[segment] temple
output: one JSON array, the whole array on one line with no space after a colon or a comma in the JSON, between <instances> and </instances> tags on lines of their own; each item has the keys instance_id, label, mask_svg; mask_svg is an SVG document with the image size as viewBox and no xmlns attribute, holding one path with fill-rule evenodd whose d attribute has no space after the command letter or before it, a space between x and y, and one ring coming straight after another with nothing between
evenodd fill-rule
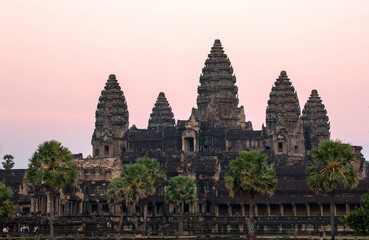
<instances>
[{"instance_id":1,"label":"temple","mask_svg":"<svg viewBox=\"0 0 369 240\"><path fill-rule=\"evenodd\" d=\"M323 225L329 225L329 198L314 194L307 184L305 169L311 160L310 152L321 140L330 138L330 124L326 109L317 90L313 90L301 114L300 104L297 93L286 71L281 71L271 88L269 98L266 102L265 123L259 130L254 130L252 123L246 119L243 105L239 107L238 90L235 76L230 60L225 53L220 40L216 39L202 69L197 90L197 107L193 108L188 120L175 120L170 103L163 92L160 92L148 120L147 129L139 129L134 125L129 128L129 116L126 99L115 75L110 75L101 94L97 105L95 127L91 141L93 149L92 156L85 158L77 154L74 161L78 167L78 179L75 186L66 188L57 196L55 213L63 220L62 216L74 216L80 218L80 222L76 223L76 230L83 225L84 217L93 215L104 216L116 224L120 212L120 208L109 203L106 195L107 187L113 178L119 175L124 165L132 163L139 157L157 158L168 178L179 175L187 175L196 181L198 200L194 203L185 205L186 222L185 231L196 233L242 233L247 231L245 220L249 210L249 197L237 196L232 198L225 184L224 177L230 160L235 159L241 150L257 150L268 155L268 161L277 169L278 185L273 196L260 195L255 198L255 213L258 225L257 232L270 230L281 231L318 229ZM32 186L23 178L24 170L11 170L10 175L1 175L3 180L14 189L18 212L36 217L48 212L49 208L46 194ZM360 184L353 190L338 189L335 210L337 216L343 216L360 203L360 196L366 192L369 187L367 175L367 164L362 154L360 146L353 146L354 152L358 160L354 166L360 177ZM148 201L148 228L153 230L172 229L176 222L170 219L178 215L178 209L169 207L164 201L165 186L162 186ZM132 209L125 207L125 230L132 230L133 226L129 220ZM143 216L143 202L137 206L138 215ZM338 230L342 230L344 225L337 221Z\"/></svg>"}]
</instances>

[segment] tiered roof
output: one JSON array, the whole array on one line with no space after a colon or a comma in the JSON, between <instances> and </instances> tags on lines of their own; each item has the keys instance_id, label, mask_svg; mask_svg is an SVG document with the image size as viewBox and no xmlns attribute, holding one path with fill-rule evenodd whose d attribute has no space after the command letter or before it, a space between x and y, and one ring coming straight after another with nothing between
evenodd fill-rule
<instances>
[{"instance_id":1,"label":"tiered roof","mask_svg":"<svg viewBox=\"0 0 369 240\"><path fill-rule=\"evenodd\" d=\"M302 119L305 136L306 148L308 150L315 146L323 139L330 139L330 125L329 120L325 106L322 102L317 90L312 90L311 94L307 102L304 107L303 112L301 119Z\"/></svg>"},{"instance_id":2,"label":"tiered roof","mask_svg":"<svg viewBox=\"0 0 369 240\"><path fill-rule=\"evenodd\" d=\"M98 138L106 130L121 136L113 136L116 137L122 137L124 132L128 129L129 119L129 115L126 100L117 80L114 74L111 74L108 79L104 88L101 92L99 99L95 116L96 118L94 136L96 133Z\"/></svg>"},{"instance_id":3,"label":"tiered roof","mask_svg":"<svg viewBox=\"0 0 369 240\"><path fill-rule=\"evenodd\" d=\"M244 122L244 115L243 108L238 108L239 99L238 98L238 89L236 85L236 78L233 72L233 68L229 59L225 53L219 39L216 39L209 55L205 62L205 66L202 70L202 74L200 77L200 85L198 88L198 96L197 98L198 114L195 114L197 120L219 120L227 126L236 125L241 125L236 121Z\"/></svg>"},{"instance_id":4,"label":"tiered roof","mask_svg":"<svg viewBox=\"0 0 369 240\"><path fill-rule=\"evenodd\" d=\"M271 91L266 112L266 122L267 126L276 124L279 118L286 123L291 122L299 122L300 110L299 101L295 90L287 75L286 71L281 71L279 78L276 81Z\"/></svg>"},{"instance_id":5,"label":"tiered roof","mask_svg":"<svg viewBox=\"0 0 369 240\"><path fill-rule=\"evenodd\" d=\"M160 92L151 114L150 113L150 117L148 125L148 129L151 130L161 131L162 130L166 127L172 127L176 124L175 123L174 115L165 95L163 92Z\"/></svg>"}]
</instances>

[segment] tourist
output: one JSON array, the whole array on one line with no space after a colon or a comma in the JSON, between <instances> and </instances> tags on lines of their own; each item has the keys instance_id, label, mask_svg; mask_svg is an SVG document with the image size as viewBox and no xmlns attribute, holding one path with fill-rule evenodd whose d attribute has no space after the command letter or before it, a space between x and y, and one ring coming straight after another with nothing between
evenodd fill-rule
<instances>
[{"instance_id":1,"label":"tourist","mask_svg":"<svg viewBox=\"0 0 369 240\"><path fill-rule=\"evenodd\" d=\"M40 230L38 226L35 226L34 229L34 233L38 233Z\"/></svg>"},{"instance_id":2,"label":"tourist","mask_svg":"<svg viewBox=\"0 0 369 240\"><path fill-rule=\"evenodd\" d=\"M23 237L23 233L25 232L25 225L22 225L21 229L20 227L21 237Z\"/></svg>"},{"instance_id":3,"label":"tourist","mask_svg":"<svg viewBox=\"0 0 369 240\"><path fill-rule=\"evenodd\" d=\"M9 227L5 226L4 225L3 232L4 233L8 233L9 231ZM6 235L7 239L9 238L9 235Z\"/></svg>"}]
</instances>

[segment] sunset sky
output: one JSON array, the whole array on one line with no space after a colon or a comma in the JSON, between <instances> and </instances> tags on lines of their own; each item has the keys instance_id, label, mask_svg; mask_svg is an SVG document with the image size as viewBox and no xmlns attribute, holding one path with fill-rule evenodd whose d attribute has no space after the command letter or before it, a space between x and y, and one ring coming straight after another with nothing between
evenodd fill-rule
<instances>
[{"instance_id":1,"label":"sunset sky","mask_svg":"<svg viewBox=\"0 0 369 240\"><path fill-rule=\"evenodd\" d=\"M311 0L253 1L199 0L105 1L89 0L37 1L0 0L0 157L11 153L15 158L15 168L26 168L29 159L40 143L53 139L60 141L74 153L83 153L84 157L92 153L91 138L94 129L95 113L99 96L110 73L115 74L127 100L130 125L134 124L139 128L146 128L150 114L159 92L164 91L172 109L176 120L187 120L196 104L197 88L202 68L215 38L219 38L233 66L237 79L240 103L245 108L246 120L253 123L254 130L260 130L265 120L265 112L270 91L281 70L286 70L297 92L302 110L312 90L316 88L326 107L330 121L332 138L363 146L364 157L369 158L369 1Z\"/></svg>"}]
</instances>

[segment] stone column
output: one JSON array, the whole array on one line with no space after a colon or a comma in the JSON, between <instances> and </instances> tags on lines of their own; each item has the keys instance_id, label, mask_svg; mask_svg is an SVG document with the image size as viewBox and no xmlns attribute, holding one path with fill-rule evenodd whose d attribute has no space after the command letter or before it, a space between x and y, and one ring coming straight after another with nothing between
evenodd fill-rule
<instances>
[{"instance_id":1,"label":"stone column","mask_svg":"<svg viewBox=\"0 0 369 240\"><path fill-rule=\"evenodd\" d=\"M31 197L31 203L30 212L36 212L34 211L35 207L35 203L34 198Z\"/></svg>"},{"instance_id":2,"label":"stone column","mask_svg":"<svg viewBox=\"0 0 369 240\"><path fill-rule=\"evenodd\" d=\"M284 215L284 211L283 204L279 204L280 210L280 216L283 217Z\"/></svg>"},{"instance_id":3,"label":"stone column","mask_svg":"<svg viewBox=\"0 0 369 240\"><path fill-rule=\"evenodd\" d=\"M232 216L232 206L229 204L227 204L227 209L228 207L227 211L228 209L228 216Z\"/></svg>"},{"instance_id":4,"label":"stone column","mask_svg":"<svg viewBox=\"0 0 369 240\"><path fill-rule=\"evenodd\" d=\"M270 204L268 203L266 204L267 216L270 217L271 215L271 211Z\"/></svg>"},{"instance_id":5,"label":"stone column","mask_svg":"<svg viewBox=\"0 0 369 240\"><path fill-rule=\"evenodd\" d=\"M241 204L241 216L245 216L245 209L244 204Z\"/></svg>"},{"instance_id":6,"label":"stone column","mask_svg":"<svg viewBox=\"0 0 369 240\"><path fill-rule=\"evenodd\" d=\"M254 204L254 211L255 217L259 215L258 212L258 208L257 204Z\"/></svg>"},{"instance_id":7,"label":"stone column","mask_svg":"<svg viewBox=\"0 0 369 240\"><path fill-rule=\"evenodd\" d=\"M152 205L153 209L153 213L152 216L155 217L156 211L156 202L153 202Z\"/></svg>"},{"instance_id":8,"label":"stone column","mask_svg":"<svg viewBox=\"0 0 369 240\"><path fill-rule=\"evenodd\" d=\"M350 208L349 204L346 203L346 214L349 214L350 212Z\"/></svg>"},{"instance_id":9,"label":"stone column","mask_svg":"<svg viewBox=\"0 0 369 240\"><path fill-rule=\"evenodd\" d=\"M296 205L295 203L292 203L293 215L295 218L297 216L297 212Z\"/></svg>"},{"instance_id":10,"label":"stone column","mask_svg":"<svg viewBox=\"0 0 369 240\"><path fill-rule=\"evenodd\" d=\"M323 206L320 202L319 205L320 216L323 216Z\"/></svg>"},{"instance_id":11,"label":"stone column","mask_svg":"<svg viewBox=\"0 0 369 240\"><path fill-rule=\"evenodd\" d=\"M307 215L309 218L310 214L310 206L307 202L305 205L306 205Z\"/></svg>"}]
</instances>

